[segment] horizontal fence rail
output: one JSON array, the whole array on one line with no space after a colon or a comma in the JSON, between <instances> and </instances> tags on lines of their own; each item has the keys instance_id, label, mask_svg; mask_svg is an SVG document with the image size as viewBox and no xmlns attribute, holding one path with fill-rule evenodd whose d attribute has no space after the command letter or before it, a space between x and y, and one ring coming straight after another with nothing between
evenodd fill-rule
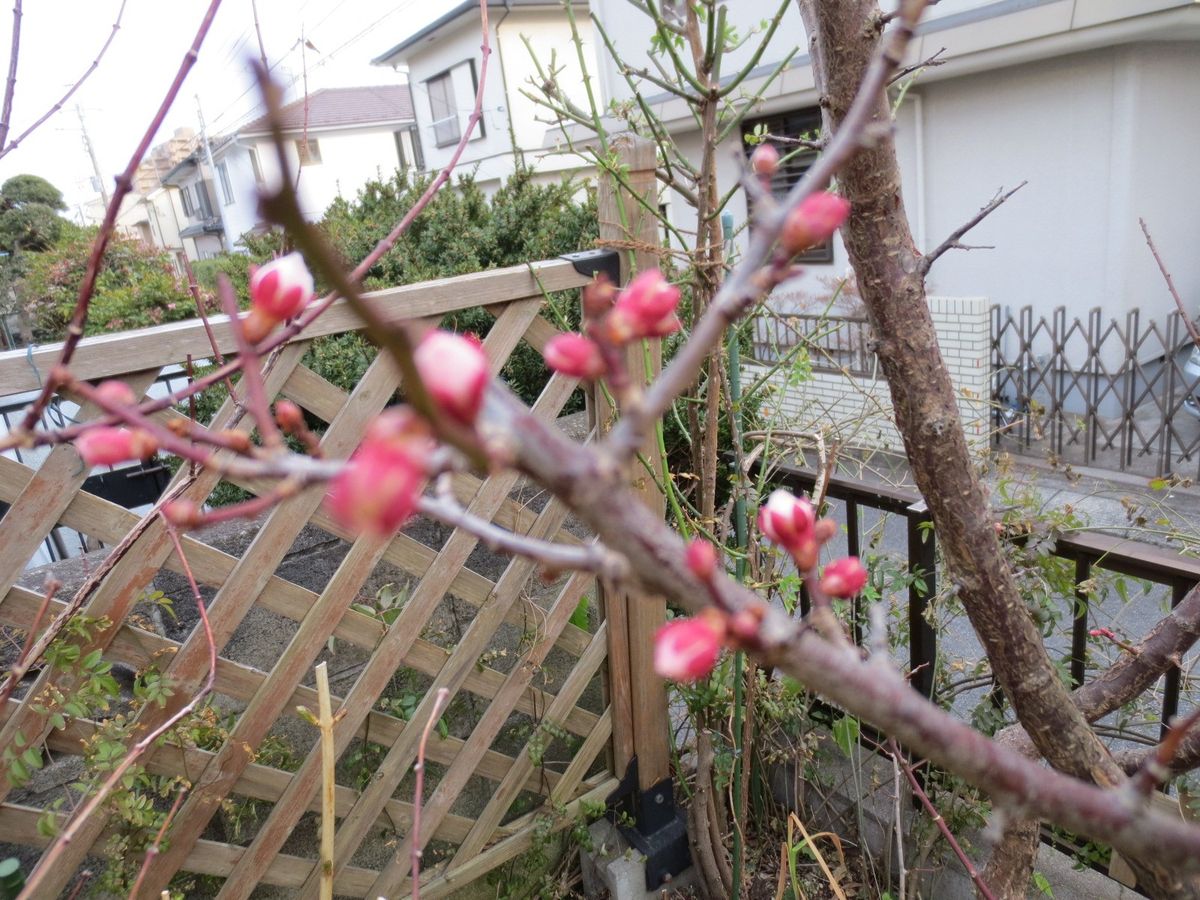
<instances>
[{"instance_id":1,"label":"horizontal fence rail","mask_svg":"<svg viewBox=\"0 0 1200 900\"><path fill-rule=\"evenodd\" d=\"M1017 452L1053 453L1066 462L1157 476L1174 473L1195 478L1200 467L1200 368L1188 365L1193 344L1182 316L1174 310L1161 321L1146 321L1135 308L1122 319L1105 319L1097 306L1086 317L1069 319L1063 306L1046 316L1037 316L1030 305L1014 311L996 305L992 310L992 361L994 381L996 447Z\"/></svg>"},{"instance_id":2,"label":"horizontal fence rail","mask_svg":"<svg viewBox=\"0 0 1200 900\"><path fill-rule=\"evenodd\" d=\"M258 522L249 545L212 543L208 532L183 537L184 553L206 596L218 658L215 681L221 727L204 745L167 742L146 757L147 776L181 777L189 784L168 840L148 870L146 895L155 897L177 871L219 876L222 898L247 898L259 884L283 887L299 898L317 896L319 861L290 842L303 818L319 813L320 749L314 735L298 726L297 706L318 708L310 677L314 662L336 644L353 660L335 686L334 708L343 711L334 736L339 757L354 752L374 760L365 783L341 777L334 797L338 821L335 890L339 895L400 897L412 890L405 842L413 842L410 772L437 687L447 687L461 712L429 745L433 791L424 806L421 846L436 842L422 874L422 896L441 897L528 850L549 831L568 827L589 804L604 802L619 784L608 761L615 715L601 684L607 677L609 627L592 576L571 572L546 585L526 558L484 558L475 537L458 529L403 531L387 540L349 534L324 513L320 487L291 496ZM198 626L171 633L154 629L138 603L158 582L183 571L160 520L146 522L98 492L73 447L63 444L36 458L0 458L0 627L27 631L39 616L40 589L19 582L26 562L59 525L111 546L134 534L129 551L91 583L81 613L97 625L79 651L140 673L156 667L174 692L161 709L152 702L124 710L138 728L151 728L196 692L208 674L208 644ZM592 279L581 261L552 260L372 293L369 299L388 320L436 321L447 312L483 305L495 319L482 344L494 375L522 343L538 351L560 331L543 314L543 292L580 288ZM338 303L307 332L263 363L264 390L271 399L288 397L319 423L322 451L335 458L350 455L368 423L397 393L400 375L382 353L348 392L303 364L313 338L352 330L358 322ZM99 715L69 715L55 728L55 696L68 696L80 673L47 664L0 709L0 747L34 747L41 764L80 753L112 725ZM139 396L148 394L166 366L213 353L199 321L82 340L72 367L81 378L123 378ZM567 510L554 499L528 500L515 473L480 478L459 473L452 488L470 512L511 530L565 543L581 541L566 528ZM10 767L0 763L0 842L43 848L66 817L30 800ZM90 818L51 871L47 897L65 891L89 855L101 858L120 824L106 812ZM8 392L34 391L57 356L56 346L0 354L0 382ZM287 566L307 524L342 542L322 578L301 583ZM239 841L207 826L227 803L266 801L256 828ZM577 389L577 381L553 374L533 407L533 415L553 421ZM190 474L185 465L168 488L202 504L219 482L213 471ZM387 617L370 608L385 577L403 584L405 600ZM255 754L279 728L291 743L291 766ZM262 621L278 622L273 643L246 657L238 641L262 638ZM228 399L213 419L213 427L250 428ZM212 318L218 349L235 351L227 319ZM397 677L419 685L410 707L394 700ZM46 622L67 608L64 597L54 597L43 615ZM133 861L154 835L140 834L126 852ZM176 608L188 616L190 595L176 595ZM170 408L156 415L166 424L184 415ZM235 486L256 494L264 485L234 480ZM90 420L98 411L84 407L75 417Z\"/></svg>"}]
</instances>

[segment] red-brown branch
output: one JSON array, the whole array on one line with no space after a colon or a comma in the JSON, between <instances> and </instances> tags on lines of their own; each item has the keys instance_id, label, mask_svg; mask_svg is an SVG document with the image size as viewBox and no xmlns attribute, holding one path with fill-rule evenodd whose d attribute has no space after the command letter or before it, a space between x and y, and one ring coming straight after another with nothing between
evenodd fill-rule
<instances>
[{"instance_id":1,"label":"red-brown branch","mask_svg":"<svg viewBox=\"0 0 1200 900\"><path fill-rule=\"evenodd\" d=\"M17 900L33 900L38 896L42 883L81 828L115 789L119 786L127 773L159 739L197 709L200 703L214 688L217 666L217 650L205 604L194 575L182 547L178 532L164 516L163 525L175 549L193 595L209 651L209 666L206 680L195 695L175 713L133 745L95 793L75 812L67 826L43 855Z\"/></svg>"},{"instance_id":2,"label":"red-brown branch","mask_svg":"<svg viewBox=\"0 0 1200 900\"><path fill-rule=\"evenodd\" d=\"M412 875L411 880L411 900L419 900L420 892L420 864L422 855L420 830L423 801L426 744L430 734L441 715L444 706L449 697L449 688L441 687L436 694L434 704L422 731L419 743L417 759L414 769L415 779L412 825L411 860Z\"/></svg>"},{"instance_id":3,"label":"red-brown branch","mask_svg":"<svg viewBox=\"0 0 1200 900\"><path fill-rule=\"evenodd\" d=\"M58 362L63 367L68 365L79 342L84 334L90 303L108 244L114 234L116 219L123 201L131 189L134 175L194 64L222 0L211 0L190 47L156 113L124 170L116 179L116 187L108 205L104 219L93 245ZM39 396L27 410L18 432L32 432L46 406L59 386L53 378L48 378Z\"/></svg>"}]
</instances>

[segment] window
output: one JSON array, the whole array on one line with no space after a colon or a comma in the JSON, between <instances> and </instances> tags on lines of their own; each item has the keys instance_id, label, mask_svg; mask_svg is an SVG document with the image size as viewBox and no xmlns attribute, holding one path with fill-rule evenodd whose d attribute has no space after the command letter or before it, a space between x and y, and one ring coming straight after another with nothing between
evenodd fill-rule
<instances>
[{"instance_id":1,"label":"window","mask_svg":"<svg viewBox=\"0 0 1200 900\"><path fill-rule=\"evenodd\" d=\"M232 190L226 163L223 162L217 165L217 170L223 198L224 205L228 206L234 204L234 196Z\"/></svg>"},{"instance_id":2,"label":"window","mask_svg":"<svg viewBox=\"0 0 1200 900\"><path fill-rule=\"evenodd\" d=\"M183 184L180 188L180 194L183 211L185 215L191 217L194 213L194 209L191 198L189 186Z\"/></svg>"},{"instance_id":3,"label":"window","mask_svg":"<svg viewBox=\"0 0 1200 900\"><path fill-rule=\"evenodd\" d=\"M766 134L790 138L813 138L819 135L821 127L821 117L819 109L809 108L779 114L745 122L743 126L743 135ZM817 158L818 152L810 150L797 150L796 145L773 142L784 160L771 180L770 187L773 195L777 198L783 197L801 179ZM833 263L833 244L831 239L798 255L795 260L804 263ZM748 157L757 145L746 143L745 148Z\"/></svg>"},{"instance_id":4,"label":"window","mask_svg":"<svg viewBox=\"0 0 1200 900\"><path fill-rule=\"evenodd\" d=\"M401 171L408 170L408 164L404 147L404 137L405 131L399 130L394 133L395 144L398 158L398 166Z\"/></svg>"},{"instance_id":5,"label":"window","mask_svg":"<svg viewBox=\"0 0 1200 900\"><path fill-rule=\"evenodd\" d=\"M310 139L306 141L295 141L300 166L318 165L322 162L318 140Z\"/></svg>"},{"instance_id":6,"label":"window","mask_svg":"<svg viewBox=\"0 0 1200 900\"><path fill-rule=\"evenodd\" d=\"M265 184L265 180L262 171L257 149L250 149L249 154L252 169L256 184L261 185Z\"/></svg>"},{"instance_id":7,"label":"window","mask_svg":"<svg viewBox=\"0 0 1200 900\"><path fill-rule=\"evenodd\" d=\"M431 110L435 143L440 148L457 142L460 138L460 126L455 101L451 72L448 71L426 82Z\"/></svg>"}]
</instances>

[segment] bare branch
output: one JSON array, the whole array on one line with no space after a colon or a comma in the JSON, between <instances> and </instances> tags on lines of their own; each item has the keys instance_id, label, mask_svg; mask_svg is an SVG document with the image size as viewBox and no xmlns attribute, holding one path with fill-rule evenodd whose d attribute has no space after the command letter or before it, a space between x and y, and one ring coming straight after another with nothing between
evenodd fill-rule
<instances>
[{"instance_id":1,"label":"bare branch","mask_svg":"<svg viewBox=\"0 0 1200 900\"><path fill-rule=\"evenodd\" d=\"M89 66L60 99L18 136L10 142L0 147L0 158L14 150L31 134L61 109L97 68L120 28L127 0L122 0L109 34Z\"/></svg>"},{"instance_id":2,"label":"bare branch","mask_svg":"<svg viewBox=\"0 0 1200 900\"><path fill-rule=\"evenodd\" d=\"M0 150L5 146L10 126L11 115L16 83L16 77L20 45L20 37L22 14L22 0L14 0L12 39L9 66L7 79L0 116Z\"/></svg>"},{"instance_id":3,"label":"bare branch","mask_svg":"<svg viewBox=\"0 0 1200 900\"><path fill-rule=\"evenodd\" d=\"M989 246L976 246L961 244L960 239L1029 182L1023 181L1014 188L1006 192L1001 191L987 204L962 225L957 228L940 244L933 250L922 257L918 265L918 270L922 275L926 274L937 259L950 249L994 249Z\"/></svg>"},{"instance_id":4,"label":"bare branch","mask_svg":"<svg viewBox=\"0 0 1200 900\"><path fill-rule=\"evenodd\" d=\"M1200 348L1200 333L1192 317L1187 311L1182 299L1175 286L1172 277L1159 253L1144 219L1139 217L1139 222L1147 243L1162 274L1168 289L1180 313L1191 338L1196 345Z\"/></svg>"},{"instance_id":5,"label":"bare branch","mask_svg":"<svg viewBox=\"0 0 1200 900\"><path fill-rule=\"evenodd\" d=\"M116 188L107 208L105 217L94 243L79 290L75 307L67 327L67 336L62 348L58 364L63 367L68 365L85 330L90 302L103 261L104 254L115 230L116 219L125 196L130 192L134 175L194 64L222 0L211 0L206 12L171 84L156 113L124 170L116 179ZM27 410L17 432L31 432L39 421L42 413L59 385L50 377L35 401Z\"/></svg>"}]
</instances>

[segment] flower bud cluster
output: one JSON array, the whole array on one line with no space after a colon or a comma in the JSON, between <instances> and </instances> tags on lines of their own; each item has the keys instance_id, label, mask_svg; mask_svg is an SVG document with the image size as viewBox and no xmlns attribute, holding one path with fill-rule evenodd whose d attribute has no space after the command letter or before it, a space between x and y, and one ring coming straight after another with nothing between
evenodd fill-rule
<instances>
[{"instance_id":1,"label":"flower bud cluster","mask_svg":"<svg viewBox=\"0 0 1200 900\"><path fill-rule=\"evenodd\" d=\"M681 329L681 324L676 313L680 298L680 289L669 283L658 269L641 272L619 293L607 279L601 278L584 289L583 301L585 334L570 333L558 335L547 343L543 353L548 366L560 374L590 380L613 375L613 368L618 357L613 351L635 340L667 336Z\"/></svg>"},{"instance_id":2,"label":"flower bud cluster","mask_svg":"<svg viewBox=\"0 0 1200 900\"><path fill-rule=\"evenodd\" d=\"M809 196L788 212L781 230L779 241L781 248L789 257L822 244L832 236L849 217L850 203L840 196L827 192L818 192Z\"/></svg>"},{"instance_id":3,"label":"flower bud cluster","mask_svg":"<svg viewBox=\"0 0 1200 900\"><path fill-rule=\"evenodd\" d=\"M157 451L157 441L151 433L142 429L103 426L87 429L75 439L74 446L86 466L90 467L100 465L114 466L120 463L146 459Z\"/></svg>"},{"instance_id":4,"label":"flower bud cluster","mask_svg":"<svg viewBox=\"0 0 1200 900\"><path fill-rule=\"evenodd\" d=\"M816 567L820 550L837 532L836 523L830 519L818 519L810 502L805 498L798 498L784 490L777 490L771 494L766 504L760 509L758 522L760 531L772 542L790 554L801 573L808 573ZM868 579L867 570L857 557L849 556L830 563L825 567L818 585L827 596L845 599L853 597L865 587Z\"/></svg>"}]
</instances>

